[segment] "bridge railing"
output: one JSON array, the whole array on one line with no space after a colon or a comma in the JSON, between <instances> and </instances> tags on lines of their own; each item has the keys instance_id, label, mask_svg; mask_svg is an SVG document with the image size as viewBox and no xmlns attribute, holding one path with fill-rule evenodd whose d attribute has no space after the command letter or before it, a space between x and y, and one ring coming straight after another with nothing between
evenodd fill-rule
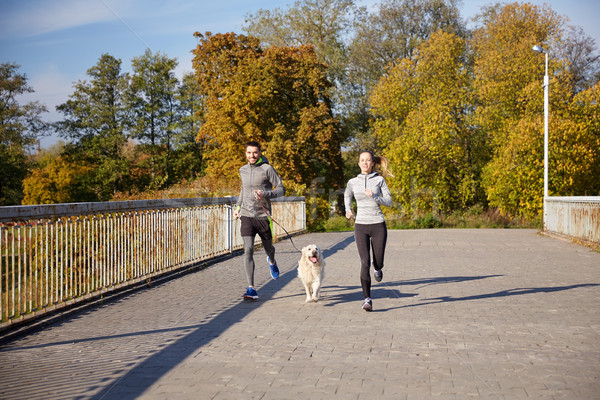
<instances>
[{"instance_id":1,"label":"bridge railing","mask_svg":"<svg viewBox=\"0 0 600 400\"><path fill-rule=\"evenodd\" d=\"M113 291L143 282L153 277L191 266L205 260L232 252L243 247L238 220L233 218L232 207L237 199L233 197L219 198L195 198L28 206L0 207L0 330L7 329L13 324L35 318L45 313ZM273 218L291 234L304 231L306 227L306 211L304 197L284 197L273 201ZM273 230L276 238L284 235L283 229L274 223Z\"/></svg>"},{"instance_id":2,"label":"bridge railing","mask_svg":"<svg viewBox=\"0 0 600 400\"><path fill-rule=\"evenodd\" d=\"M596 245L600 245L600 196L553 197L544 198L544 230L547 232L585 241Z\"/></svg>"}]
</instances>

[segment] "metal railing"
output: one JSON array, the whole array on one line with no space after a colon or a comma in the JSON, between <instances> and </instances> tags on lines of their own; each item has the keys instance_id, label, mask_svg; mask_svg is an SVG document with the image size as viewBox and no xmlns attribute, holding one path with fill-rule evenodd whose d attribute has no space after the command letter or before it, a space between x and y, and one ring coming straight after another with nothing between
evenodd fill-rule
<instances>
[{"instance_id":1,"label":"metal railing","mask_svg":"<svg viewBox=\"0 0 600 400\"><path fill-rule=\"evenodd\" d=\"M64 204L29 206L0 207L0 329L6 329L18 321L23 322L53 310L142 282L153 277L187 267L208 259L230 253L243 247L238 221L232 217L232 206L237 198L200 198ZM303 231L306 227L306 210L304 198L285 197L272 201L273 216L290 234ZM273 228L275 239L285 233L276 223Z\"/></svg>"},{"instance_id":2,"label":"metal railing","mask_svg":"<svg viewBox=\"0 0 600 400\"><path fill-rule=\"evenodd\" d=\"M600 196L589 196L555 197L553 196L544 198L544 230L548 232L557 234L577 239L596 244L600 244Z\"/></svg>"}]
</instances>

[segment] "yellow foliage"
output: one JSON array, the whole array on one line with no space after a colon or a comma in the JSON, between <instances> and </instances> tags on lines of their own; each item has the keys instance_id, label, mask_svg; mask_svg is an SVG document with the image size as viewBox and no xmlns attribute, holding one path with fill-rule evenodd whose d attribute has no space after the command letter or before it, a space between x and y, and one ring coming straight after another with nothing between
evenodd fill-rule
<instances>
[{"instance_id":1,"label":"yellow foliage","mask_svg":"<svg viewBox=\"0 0 600 400\"><path fill-rule=\"evenodd\" d=\"M465 105L469 103L470 92L467 71L462 61L466 49L464 41L453 34L438 32L419 47L414 59L405 59L390 68L387 74L376 87L371 98L372 110L376 118L373 123L374 133L393 167L396 178L390 178L388 183L396 199L409 211L431 211L432 207L438 207L443 210L466 207L475 197L474 176L478 167L472 153L477 152L477 142L472 140L467 123Z\"/></svg>"},{"instance_id":2,"label":"yellow foliage","mask_svg":"<svg viewBox=\"0 0 600 400\"><path fill-rule=\"evenodd\" d=\"M78 196L80 191L86 191L80 187L87 174L93 171L93 167L77 163L70 162L64 158L60 157L49 162L46 166L32 170L28 177L23 181L24 193L23 205L67 203L74 201Z\"/></svg>"},{"instance_id":3,"label":"yellow foliage","mask_svg":"<svg viewBox=\"0 0 600 400\"><path fill-rule=\"evenodd\" d=\"M220 177L231 179L237 176L239 167L245 163L244 146L247 141L256 140L264 146L264 153L285 181L308 184L317 177L323 176L333 185L340 185L342 176L341 144L342 138L339 123L333 116L329 104L328 91L331 86L326 74L326 66L318 61L312 46L259 48L256 39L235 34L213 35L199 35L201 42L195 51L194 65L202 93L206 97L204 114L205 122L200 129L197 140L205 144L204 156L207 162L206 175L212 179Z\"/></svg>"},{"instance_id":4,"label":"yellow foliage","mask_svg":"<svg viewBox=\"0 0 600 400\"><path fill-rule=\"evenodd\" d=\"M492 158L485 168L482 178L490 206L498 207L505 214L535 217L541 212L543 204L544 134L542 78L545 72L544 56L531 51L532 45L539 44L552 52L552 46L560 45L560 35L565 21L547 6L539 7L528 4L513 3L491 10L486 17L483 26L474 33L473 47L476 53L474 84L479 105L476 112L476 122L490 138ZM549 195L574 195L597 194L600 190L600 150L597 99L597 86L574 97L573 81L564 67L564 61L550 56L549 63L550 84L549 89L550 116L549 127Z\"/></svg>"}]
</instances>

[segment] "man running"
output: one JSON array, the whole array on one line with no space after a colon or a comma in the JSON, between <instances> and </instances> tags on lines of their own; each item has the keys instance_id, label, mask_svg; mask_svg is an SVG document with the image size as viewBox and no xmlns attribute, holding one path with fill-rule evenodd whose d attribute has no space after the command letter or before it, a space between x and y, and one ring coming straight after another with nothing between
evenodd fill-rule
<instances>
[{"instance_id":1,"label":"man running","mask_svg":"<svg viewBox=\"0 0 600 400\"><path fill-rule=\"evenodd\" d=\"M235 218L241 217L241 234L244 246L244 264L248 285L247 289L243 296L244 300L258 300L258 294L254 286L254 274L255 268L254 257L254 241L257 233L260 237L267 256L267 262L273 279L278 279L279 271L275 258L275 249L272 242L272 227L270 218L271 210L271 204L270 199L285 195L285 189L280 178L275 170L268 162L267 158L262 155L260 143L251 141L246 144L246 156L248 163L241 167L239 171L241 180L241 190L234 213Z\"/></svg>"}]
</instances>

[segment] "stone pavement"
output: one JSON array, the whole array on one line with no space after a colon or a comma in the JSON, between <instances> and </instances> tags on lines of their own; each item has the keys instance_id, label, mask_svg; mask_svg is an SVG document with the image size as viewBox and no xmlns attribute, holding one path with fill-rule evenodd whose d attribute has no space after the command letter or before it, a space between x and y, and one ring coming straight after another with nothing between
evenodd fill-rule
<instances>
[{"instance_id":1,"label":"stone pavement","mask_svg":"<svg viewBox=\"0 0 600 400\"><path fill-rule=\"evenodd\" d=\"M362 312L357 253L351 232L307 234L293 238L298 247L313 243L321 245L328 260L321 302L308 304L295 271L298 255L288 239L275 245L282 276L276 282L269 278L263 249L256 250L259 302L241 302L245 284L241 255L218 261L207 268L76 313L44 329L0 346L0 399L350 399L600 399L600 253L572 243L540 235L534 230L390 230L383 281L373 286L374 312Z\"/></svg>"}]
</instances>

